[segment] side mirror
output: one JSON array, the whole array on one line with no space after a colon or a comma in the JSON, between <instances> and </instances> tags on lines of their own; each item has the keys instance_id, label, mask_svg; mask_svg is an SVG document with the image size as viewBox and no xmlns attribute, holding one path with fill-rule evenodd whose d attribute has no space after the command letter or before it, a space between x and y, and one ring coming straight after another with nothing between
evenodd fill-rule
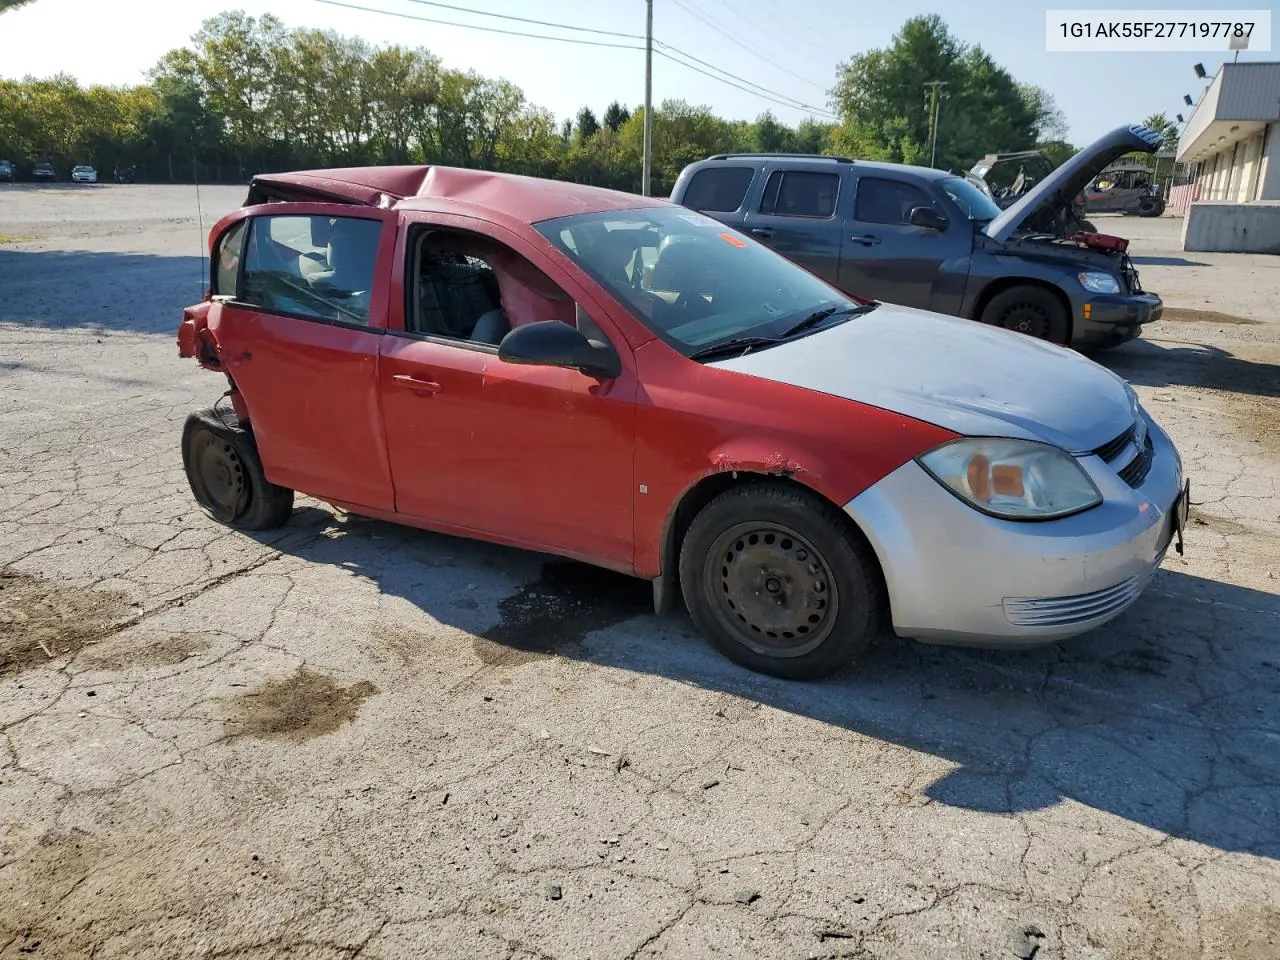
<instances>
[{"instance_id":1,"label":"side mirror","mask_svg":"<svg viewBox=\"0 0 1280 960\"><path fill-rule=\"evenodd\" d=\"M622 371L621 361L615 350L608 344L589 340L575 328L563 322L552 320L520 325L506 335L499 345L498 358L507 363L562 367L579 370L583 374L605 380L618 378Z\"/></svg>"},{"instance_id":2,"label":"side mirror","mask_svg":"<svg viewBox=\"0 0 1280 960\"><path fill-rule=\"evenodd\" d=\"M911 209L908 221L910 225L921 227L940 232L946 229L948 220L931 207L927 206L918 206Z\"/></svg>"}]
</instances>

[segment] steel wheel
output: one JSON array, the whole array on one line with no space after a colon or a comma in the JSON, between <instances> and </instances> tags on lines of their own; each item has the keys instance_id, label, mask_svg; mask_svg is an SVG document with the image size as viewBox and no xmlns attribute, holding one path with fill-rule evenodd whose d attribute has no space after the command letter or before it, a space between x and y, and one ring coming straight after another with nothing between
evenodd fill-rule
<instances>
[{"instance_id":1,"label":"steel wheel","mask_svg":"<svg viewBox=\"0 0 1280 960\"><path fill-rule=\"evenodd\" d=\"M742 644L759 654L772 657L799 657L813 650L826 640L839 613L839 597L833 572L818 550L796 531L779 523L739 523L719 535L708 552L704 580L715 614Z\"/></svg>"},{"instance_id":2,"label":"steel wheel","mask_svg":"<svg viewBox=\"0 0 1280 960\"><path fill-rule=\"evenodd\" d=\"M199 487L198 498L220 522L231 523L244 511L249 493L245 477L244 465L231 443L207 430L198 430L191 440L193 482Z\"/></svg>"}]
</instances>

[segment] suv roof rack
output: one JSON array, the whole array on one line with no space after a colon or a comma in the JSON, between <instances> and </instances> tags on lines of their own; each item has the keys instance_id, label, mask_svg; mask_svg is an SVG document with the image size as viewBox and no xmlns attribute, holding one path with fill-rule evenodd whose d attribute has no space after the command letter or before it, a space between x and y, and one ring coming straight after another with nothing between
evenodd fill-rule
<instances>
[{"instance_id":1,"label":"suv roof rack","mask_svg":"<svg viewBox=\"0 0 1280 960\"><path fill-rule=\"evenodd\" d=\"M856 162L851 158L842 156L819 154L775 152L748 152L744 153L730 153L713 155L707 159L716 160L747 158L773 158L812 159L827 160L840 163L851 163Z\"/></svg>"}]
</instances>

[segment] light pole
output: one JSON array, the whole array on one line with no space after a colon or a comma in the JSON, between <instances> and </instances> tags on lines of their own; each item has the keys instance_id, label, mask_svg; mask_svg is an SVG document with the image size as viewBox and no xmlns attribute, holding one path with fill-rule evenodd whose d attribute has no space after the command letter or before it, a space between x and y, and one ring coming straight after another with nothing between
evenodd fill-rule
<instances>
[{"instance_id":1,"label":"light pole","mask_svg":"<svg viewBox=\"0 0 1280 960\"><path fill-rule=\"evenodd\" d=\"M653 36L653 0L646 0L645 88L643 139L642 195L651 196L652 142L652 58Z\"/></svg>"},{"instance_id":2,"label":"light pole","mask_svg":"<svg viewBox=\"0 0 1280 960\"><path fill-rule=\"evenodd\" d=\"M931 81L924 85L929 92L927 96L930 107L931 116L930 123L930 137L931 167L936 167L937 129L942 89L946 87L948 83L941 81Z\"/></svg>"}]
</instances>

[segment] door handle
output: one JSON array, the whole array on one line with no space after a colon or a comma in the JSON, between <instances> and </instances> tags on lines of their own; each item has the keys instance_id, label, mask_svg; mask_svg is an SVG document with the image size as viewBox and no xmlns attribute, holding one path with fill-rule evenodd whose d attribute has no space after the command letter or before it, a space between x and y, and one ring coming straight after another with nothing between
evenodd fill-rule
<instances>
[{"instance_id":1,"label":"door handle","mask_svg":"<svg viewBox=\"0 0 1280 960\"><path fill-rule=\"evenodd\" d=\"M442 391L439 383L433 381L421 379L408 374L397 374L392 376L392 381L395 385L421 395L433 395Z\"/></svg>"},{"instance_id":2,"label":"door handle","mask_svg":"<svg viewBox=\"0 0 1280 960\"><path fill-rule=\"evenodd\" d=\"M873 235L854 236L850 239L856 243L866 246L872 246L877 245L881 242L879 238Z\"/></svg>"},{"instance_id":3,"label":"door handle","mask_svg":"<svg viewBox=\"0 0 1280 960\"><path fill-rule=\"evenodd\" d=\"M772 228L763 227L761 228L753 228L749 231L754 235L763 238L773 238L776 234L776 230Z\"/></svg>"}]
</instances>

